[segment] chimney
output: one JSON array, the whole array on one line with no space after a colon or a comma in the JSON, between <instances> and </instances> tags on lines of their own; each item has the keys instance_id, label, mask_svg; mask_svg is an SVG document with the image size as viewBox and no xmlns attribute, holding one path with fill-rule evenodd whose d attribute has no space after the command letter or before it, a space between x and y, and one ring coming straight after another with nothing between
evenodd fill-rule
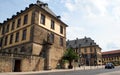
<instances>
[{"instance_id":1,"label":"chimney","mask_svg":"<svg viewBox=\"0 0 120 75\"><path fill-rule=\"evenodd\" d=\"M37 0L36 4L40 4L41 2L38 0Z\"/></svg>"},{"instance_id":2,"label":"chimney","mask_svg":"<svg viewBox=\"0 0 120 75\"><path fill-rule=\"evenodd\" d=\"M61 19L61 16L57 16L58 19Z\"/></svg>"},{"instance_id":3,"label":"chimney","mask_svg":"<svg viewBox=\"0 0 120 75\"><path fill-rule=\"evenodd\" d=\"M43 6L46 7L49 5L46 3L44 3Z\"/></svg>"}]
</instances>

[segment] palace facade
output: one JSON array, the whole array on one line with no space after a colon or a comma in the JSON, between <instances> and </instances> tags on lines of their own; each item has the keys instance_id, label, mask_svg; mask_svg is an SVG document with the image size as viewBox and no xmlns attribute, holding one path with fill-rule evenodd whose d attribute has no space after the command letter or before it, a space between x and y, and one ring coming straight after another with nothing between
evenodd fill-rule
<instances>
[{"instance_id":1,"label":"palace facade","mask_svg":"<svg viewBox=\"0 0 120 75\"><path fill-rule=\"evenodd\" d=\"M74 40L68 40L66 44L68 44L66 46L67 48L71 48L78 54L79 58L79 59L75 61L79 63L78 64L82 66L82 65L91 66L102 65L102 61L101 48L100 49L99 45L96 44L95 41L90 38L86 37L85 38L79 39L78 38Z\"/></svg>"},{"instance_id":2,"label":"palace facade","mask_svg":"<svg viewBox=\"0 0 120 75\"><path fill-rule=\"evenodd\" d=\"M120 50L114 50L110 51L102 52L102 62L104 66L106 63L113 63L115 65L120 65Z\"/></svg>"},{"instance_id":3,"label":"palace facade","mask_svg":"<svg viewBox=\"0 0 120 75\"><path fill-rule=\"evenodd\" d=\"M8 18L2 23L0 23L0 72L15 72L32 71L47 70L51 69L55 69L60 62L62 55L63 57L64 52L66 49L66 29L67 25L62 21L61 22L60 16L58 16L53 12L49 9L48 4L37 0L37 3L35 4L30 4L29 7L26 7L25 10L20 10L22 11L18 12L10 18Z\"/></svg>"}]
</instances>

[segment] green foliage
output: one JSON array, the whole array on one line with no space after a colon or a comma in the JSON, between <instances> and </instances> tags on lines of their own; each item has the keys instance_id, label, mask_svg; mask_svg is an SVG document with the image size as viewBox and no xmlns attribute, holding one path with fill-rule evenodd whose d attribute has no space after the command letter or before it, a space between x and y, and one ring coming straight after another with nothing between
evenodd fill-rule
<instances>
[{"instance_id":1,"label":"green foliage","mask_svg":"<svg viewBox=\"0 0 120 75\"><path fill-rule=\"evenodd\" d=\"M75 53L73 49L67 49L63 57L64 60L73 61L73 60L77 60L78 59L78 55Z\"/></svg>"}]
</instances>

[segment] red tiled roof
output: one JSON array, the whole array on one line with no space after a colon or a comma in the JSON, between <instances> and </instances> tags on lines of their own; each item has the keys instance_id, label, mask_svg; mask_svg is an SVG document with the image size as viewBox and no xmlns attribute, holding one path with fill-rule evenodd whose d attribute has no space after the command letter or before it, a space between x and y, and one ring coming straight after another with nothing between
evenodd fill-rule
<instances>
[{"instance_id":1,"label":"red tiled roof","mask_svg":"<svg viewBox=\"0 0 120 75\"><path fill-rule=\"evenodd\" d=\"M120 53L120 50L114 50L110 51L102 52L102 55L109 54L113 54Z\"/></svg>"}]
</instances>

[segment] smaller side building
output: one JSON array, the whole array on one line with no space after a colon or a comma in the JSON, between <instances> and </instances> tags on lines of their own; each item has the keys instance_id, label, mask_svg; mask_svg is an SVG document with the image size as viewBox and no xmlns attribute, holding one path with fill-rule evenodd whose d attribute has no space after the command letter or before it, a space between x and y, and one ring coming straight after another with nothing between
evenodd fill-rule
<instances>
[{"instance_id":1,"label":"smaller side building","mask_svg":"<svg viewBox=\"0 0 120 75\"><path fill-rule=\"evenodd\" d=\"M78 39L72 40L68 40L66 44L68 44L66 46L67 48L71 48L78 54L79 58L79 59L75 61L78 62L78 64L82 66L82 65L91 66L101 65L102 64L102 60L101 49L99 46L99 45L96 44L95 41L88 37L85 37L81 39L76 38Z\"/></svg>"},{"instance_id":2,"label":"smaller side building","mask_svg":"<svg viewBox=\"0 0 120 75\"><path fill-rule=\"evenodd\" d=\"M102 52L102 62L104 66L105 64L110 62L114 64L115 65L120 65L120 50L114 50L110 51Z\"/></svg>"}]
</instances>

